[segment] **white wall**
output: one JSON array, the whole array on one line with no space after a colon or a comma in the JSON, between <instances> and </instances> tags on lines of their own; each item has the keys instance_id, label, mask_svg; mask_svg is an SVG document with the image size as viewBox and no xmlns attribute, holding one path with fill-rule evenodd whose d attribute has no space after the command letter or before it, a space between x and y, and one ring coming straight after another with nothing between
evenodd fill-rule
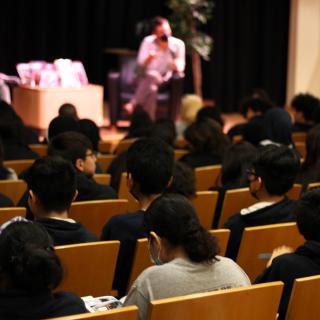
<instances>
[{"instance_id":1,"label":"white wall","mask_svg":"<svg viewBox=\"0 0 320 320\"><path fill-rule=\"evenodd\" d=\"M291 0L290 26L289 43L288 63L287 96L287 102L290 101L294 94L301 92L309 92L320 97L320 0Z\"/></svg>"}]
</instances>

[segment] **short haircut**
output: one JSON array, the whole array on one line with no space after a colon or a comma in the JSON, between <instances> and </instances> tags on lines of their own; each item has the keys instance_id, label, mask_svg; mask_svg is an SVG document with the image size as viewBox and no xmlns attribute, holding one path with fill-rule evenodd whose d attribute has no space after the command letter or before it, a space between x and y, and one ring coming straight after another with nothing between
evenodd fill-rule
<instances>
[{"instance_id":1,"label":"short haircut","mask_svg":"<svg viewBox=\"0 0 320 320\"><path fill-rule=\"evenodd\" d=\"M10 287L28 292L38 293L44 290L53 289L59 285L63 277L63 269L59 258L55 253L52 240L46 231L44 227L39 224L31 222L22 221L12 223L3 230L0 235L0 272L6 279Z\"/></svg>"},{"instance_id":2,"label":"short haircut","mask_svg":"<svg viewBox=\"0 0 320 320\"><path fill-rule=\"evenodd\" d=\"M176 128L174 122L170 119L160 119L156 121L156 122L152 127L151 133L151 137L159 138L168 144L172 146L175 144L176 137L177 135Z\"/></svg>"},{"instance_id":3,"label":"short haircut","mask_svg":"<svg viewBox=\"0 0 320 320\"><path fill-rule=\"evenodd\" d=\"M300 94L296 95L291 102L291 106L296 110L303 113L304 117L307 121L312 121L313 119L314 114L316 110L320 108L320 100L316 97L308 93L304 94Z\"/></svg>"},{"instance_id":4,"label":"short haircut","mask_svg":"<svg viewBox=\"0 0 320 320\"><path fill-rule=\"evenodd\" d=\"M73 119L78 120L78 117L76 108L73 104L69 103L63 103L65 104L61 105L58 112L59 116L65 116L75 118Z\"/></svg>"},{"instance_id":5,"label":"short haircut","mask_svg":"<svg viewBox=\"0 0 320 320\"><path fill-rule=\"evenodd\" d=\"M253 167L257 176L261 177L264 183L266 191L271 195L277 195L281 196L287 193L293 185L294 182L300 167L300 162L298 157L292 150L285 146L268 145L259 149L256 157L253 162Z\"/></svg>"},{"instance_id":6,"label":"short haircut","mask_svg":"<svg viewBox=\"0 0 320 320\"><path fill-rule=\"evenodd\" d=\"M218 253L218 247L214 238L200 223L194 208L188 199L181 195L177 194L164 194L151 203L144 216L144 222L148 235L152 230L161 238L165 238L171 246L175 247L179 246L183 247L190 260L197 263L204 262L211 263Z\"/></svg>"},{"instance_id":7,"label":"short haircut","mask_svg":"<svg viewBox=\"0 0 320 320\"><path fill-rule=\"evenodd\" d=\"M320 205L319 207L320 199L320 189L315 189L306 192L297 202L293 213L296 214L297 220L297 224L299 232L301 233L306 240L311 240L320 242L320 232L319 234L320 226Z\"/></svg>"},{"instance_id":8,"label":"short haircut","mask_svg":"<svg viewBox=\"0 0 320 320\"><path fill-rule=\"evenodd\" d=\"M32 190L39 199L42 207L46 212L54 211L61 212L67 210L70 206L76 191L76 174L75 170L69 161L67 161L59 157L44 157L36 160L26 173L25 178L29 189Z\"/></svg>"},{"instance_id":9,"label":"short haircut","mask_svg":"<svg viewBox=\"0 0 320 320\"><path fill-rule=\"evenodd\" d=\"M135 142L129 149L127 155L127 172L132 175L133 180L140 185L140 190L142 194L149 195L162 193L167 186L172 176L174 161L173 149L164 142L158 139L150 138L144 138Z\"/></svg>"},{"instance_id":10,"label":"short haircut","mask_svg":"<svg viewBox=\"0 0 320 320\"><path fill-rule=\"evenodd\" d=\"M80 132L80 129L79 124L74 118L66 116L58 116L51 121L49 125L48 132L48 136L49 140L53 139L56 136L62 133L72 131L76 132Z\"/></svg>"},{"instance_id":11,"label":"short haircut","mask_svg":"<svg viewBox=\"0 0 320 320\"><path fill-rule=\"evenodd\" d=\"M88 138L84 135L80 133L76 132L67 132L59 134L55 137L49 142L48 151L48 155L53 156L60 156L65 159L71 161L74 166L77 159L85 159L87 150L93 150L92 144Z\"/></svg>"},{"instance_id":12,"label":"short haircut","mask_svg":"<svg viewBox=\"0 0 320 320\"><path fill-rule=\"evenodd\" d=\"M257 113L259 112L264 115L267 111L273 107L273 105L271 101L267 99L257 96L250 96L243 99L240 104L240 111L245 117L249 109Z\"/></svg>"}]
</instances>

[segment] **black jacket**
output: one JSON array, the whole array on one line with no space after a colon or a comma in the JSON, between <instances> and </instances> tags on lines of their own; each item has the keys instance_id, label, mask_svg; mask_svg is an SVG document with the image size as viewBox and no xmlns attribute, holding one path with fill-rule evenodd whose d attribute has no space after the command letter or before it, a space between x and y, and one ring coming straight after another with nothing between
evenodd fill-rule
<instances>
[{"instance_id":1,"label":"black jacket","mask_svg":"<svg viewBox=\"0 0 320 320\"><path fill-rule=\"evenodd\" d=\"M279 308L279 320L284 319L290 297L293 284L295 279L309 276L318 275L320 274L320 243L313 241L307 241L304 245L300 246L294 253L285 254L277 257L273 260L271 266L264 271L261 275L257 277L255 283L262 283L276 281L283 281L285 285L282 295Z\"/></svg>"},{"instance_id":2,"label":"black jacket","mask_svg":"<svg viewBox=\"0 0 320 320\"><path fill-rule=\"evenodd\" d=\"M231 230L231 232L226 254L226 256L235 260L237 256L243 232L246 227L249 227L265 225L295 221L296 219L292 212L295 205L295 202L286 198L279 202L272 205L253 212L245 215L238 213L229 218L229 220L225 223L224 227Z\"/></svg>"},{"instance_id":3,"label":"black jacket","mask_svg":"<svg viewBox=\"0 0 320 320\"><path fill-rule=\"evenodd\" d=\"M86 229L79 223L73 223L68 221L56 219L48 218L40 219L36 222L43 225L52 238L55 246L60 245L75 244L79 243L92 242L98 241L98 238L96 236Z\"/></svg>"},{"instance_id":4,"label":"black jacket","mask_svg":"<svg viewBox=\"0 0 320 320\"><path fill-rule=\"evenodd\" d=\"M19 290L9 289L11 290L0 290L0 320L34 320L51 318L87 312L87 311L83 302L79 297L71 293L65 292L57 292L53 293L48 290L43 292L32 293Z\"/></svg>"},{"instance_id":5,"label":"black jacket","mask_svg":"<svg viewBox=\"0 0 320 320\"><path fill-rule=\"evenodd\" d=\"M147 235L143 225L143 221L144 211L140 211L119 215L117 215L111 218L104 227L101 236L101 240L120 240L120 249L118 257L114 280L113 284L113 288L118 290L119 296L125 296L131 270L134 254L137 239L146 237Z\"/></svg>"}]
</instances>

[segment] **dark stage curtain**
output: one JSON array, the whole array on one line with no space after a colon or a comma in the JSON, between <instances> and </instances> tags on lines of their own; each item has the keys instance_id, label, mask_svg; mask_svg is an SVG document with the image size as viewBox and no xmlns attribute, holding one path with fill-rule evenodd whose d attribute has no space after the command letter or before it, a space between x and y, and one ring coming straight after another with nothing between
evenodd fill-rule
<instances>
[{"instance_id":1,"label":"dark stage curtain","mask_svg":"<svg viewBox=\"0 0 320 320\"><path fill-rule=\"evenodd\" d=\"M104 84L107 70L117 67L117 59L104 53L105 48L125 47L135 49L138 45L134 35L136 22L158 15L167 16L169 12L162 0L29 0L0 1L0 72L15 74L15 63L32 60L44 60L51 61L56 58L61 57L76 59L83 61L91 82ZM258 87L265 88L278 103L282 104L285 99L287 63L287 47L290 0L214 0L215 7L212 21L204 29L214 37L214 48L211 61L203 63L204 97L215 99L224 112L237 111L239 99L253 88ZM190 93L192 86L189 64L187 72L185 91Z\"/></svg>"}]
</instances>

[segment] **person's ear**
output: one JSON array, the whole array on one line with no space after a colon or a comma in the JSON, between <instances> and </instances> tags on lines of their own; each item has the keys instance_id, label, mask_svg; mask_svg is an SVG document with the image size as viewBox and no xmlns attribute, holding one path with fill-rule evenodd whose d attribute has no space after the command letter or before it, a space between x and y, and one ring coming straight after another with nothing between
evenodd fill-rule
<instances>
[{"instance_id":1,"label":"person's ear","mask_svg":"<svg viewBox=\"0 0 320 320\"><path fill-rule=\"evenodd\" d=\"M78 171L83 172L84 170L84 160L80 158L79 158L77 159L76 159L75 163L75 167Z\"/></svg>"},{"instance_id":2,"label":"person's ear","mask_svg":"<svg viewBox=\"0 0 320 320\"><path fill-rule=\"evenodd\" d=\"M156 246L158 247L156 248L161 248L161 238L153 231L151 231L149 235L150 243L151 243Z\"/></svg>"},{"instance_id":3,"label":"person's ear","mask_svg":"<svg viewBox=\"0 0 320 320\"><path fill-rule=\"evenodd\" d=\"M76 197L77 199L78 194L78 190L76 190L73 197L72 202L75 201Z\"/></svg>"},{"instance_id":4,"label":"person's ear","mask_svg":"<svg viewBox=\"0 0 320 320\"><path fill-rule=\"evenodd\" d=\"M33 203L35 203L37 199L36 196L32 190L30 188L29 193L29 200Z\"/></svg>"},{"instance_id":5,"label":"person's ear","mask_svg":"<svg viewBox=\"0 0 320 320\"><path fill-rule=\"evenodd\" d=\"M171 186L173 182L174 178L175 177L171 176L167 185L167 188Z\"/></svg>"}]
</instances>

